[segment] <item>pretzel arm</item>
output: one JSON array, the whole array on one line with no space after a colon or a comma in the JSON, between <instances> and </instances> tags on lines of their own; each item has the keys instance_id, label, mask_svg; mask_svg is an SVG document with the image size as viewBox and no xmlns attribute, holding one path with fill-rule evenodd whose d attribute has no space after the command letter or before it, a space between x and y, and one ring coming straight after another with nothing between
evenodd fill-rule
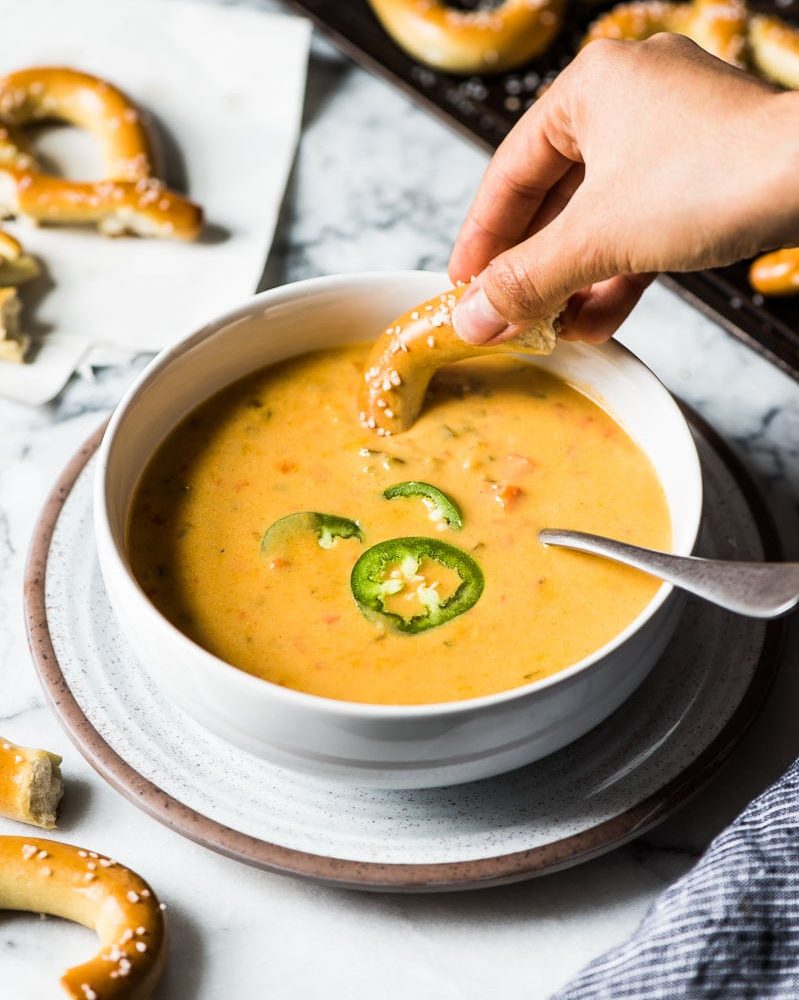
<instances>
[{"instance_id":1,"label":"pretzel arm","mask_svg":"<svg viewBox=\"0 0 799 1000\"><path fill-rule=\"evenodd\" d=\"M0 187L0 215L15 215L54 224L96 224L105 235L119 235L127 231L142 236L171 237L194 239L202 226L202 212L195 204L183 197L167 190L156 178L143 178L137 181L70 182L67 191L61 178L30 172L18 172L13 174L16 183L9 187L4 201Z\"/></svg>"},{"instance_id":2,"label":"pretzel arm","mask_svg":"<svg viewBox=\"0 0 799 1000\"><path fill-rule=\"evenodd\" d=\"M166 936L164 916L157 899L147 883L132 871L101 855L48 839L0 836L0 908L52 914L84 925L96 931L103 947L93 958L66 971L60 980L66 994L74 1000L144 1000L149 997L163 969L166 955Z\"/></svg>"},{"instance_id":3,"label":"pretzel arm","mask_svg":"<svg viewBox=\"0 0 799 1000\"><path fill-rule=\"evenodd\" d=\"M14 72L0 80L0 117L10 125L19 127L29 123L51 119L64 121L91 132L100 144L108 177L120 180L135 180L152 174L156 166L152 140L141 113L121 91L106 81L86 73L64 67L35 67Z\"/></svg>"},{"instance_id":4,"label":"pretzel arm","mask_svg":"<svg viewBox=\"0 0 799 1000\"><path fill-rule=\"evenodd\" d=\"M33 279L39 274L39 266L34 258L25 253L20 243L7 232L0 230L0 287L15 286Z\"/></svg>"}]
</instances>

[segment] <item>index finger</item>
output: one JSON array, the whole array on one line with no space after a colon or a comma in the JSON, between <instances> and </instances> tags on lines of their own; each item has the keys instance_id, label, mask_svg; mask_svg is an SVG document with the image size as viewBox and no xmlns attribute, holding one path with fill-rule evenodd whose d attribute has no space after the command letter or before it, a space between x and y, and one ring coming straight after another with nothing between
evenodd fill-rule
<instances>
[{"instance_id":1,"label":"index finger","mask_svg":"<svg viewBox=\"0 0 799 1000\"><path fill-rule=\"evenodd\" d=\"M581 158L566 124L567 118L563 111L557 82L520 120L498 148L488 167L457 238L449 263L450 278L465 281L481 272L496 255L514 246L527 236L535 216L552 188Z\"/></svg>"}]
</instances>

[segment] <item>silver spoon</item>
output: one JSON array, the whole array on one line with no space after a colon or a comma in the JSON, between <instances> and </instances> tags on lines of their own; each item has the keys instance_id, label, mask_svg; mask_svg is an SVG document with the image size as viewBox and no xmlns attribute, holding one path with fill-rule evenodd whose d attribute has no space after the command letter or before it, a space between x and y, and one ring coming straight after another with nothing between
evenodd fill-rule
<instances>
[{"instance_id":1,"label":"silver spoon","mask_svg":"<svg viewBox=\"0 0 799 1000\"><path fill-rule=\"evenodd\" d=\"M546 529L539 532L538 539L548 545L558 545L602 556L647 572L722 607L746 616L769 619L785 615L799 604L799 563L775 563L730 561L678 556L625 543L601 536L569 530Z\"/></svg>"}]
</instances>

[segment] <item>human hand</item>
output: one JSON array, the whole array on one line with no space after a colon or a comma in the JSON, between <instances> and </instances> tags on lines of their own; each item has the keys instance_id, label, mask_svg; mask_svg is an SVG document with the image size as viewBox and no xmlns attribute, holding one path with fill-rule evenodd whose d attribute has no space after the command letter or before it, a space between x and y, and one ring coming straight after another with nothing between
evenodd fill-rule
<instances>
[{"instance_id":1,"label":"human hand","mask_svg":"<svg viewBox=\"0 0 799 1000\"><path fill-rule=\"evenodd\" d=\"M481 343L513 337L525 321L554 313L565 304L563 336L598 343L613 335L658 270L682 271L724 265L770 248L799 242L799 94L782 93L712 57L682 36L660 35L643 42L595 41L586 47L514 128L493 157L455 244L448 269L453 280L477 278L454 313L455 330L466 342Z\"/></svg>"}]
</instances>

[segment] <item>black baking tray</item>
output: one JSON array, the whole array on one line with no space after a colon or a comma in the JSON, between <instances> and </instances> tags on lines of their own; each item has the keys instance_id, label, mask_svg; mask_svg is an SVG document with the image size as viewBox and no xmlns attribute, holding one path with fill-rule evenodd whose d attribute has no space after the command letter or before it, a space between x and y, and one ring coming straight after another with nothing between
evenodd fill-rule
<instances>
[{"instance_id":1,"label":"black baking tray","mask_svg":"<svg viewBox=\"0 0 799 1000\"><path fill-rule=\"evenodd\" d=\"M519 69L494 76L455 77L426 68L405 54L382 28L366 0L287 0L287 5L310 17L319 29L353 59L402 90L415 101L487 151L495 149L525 110L532 104L540 87L553 79L574 56L588 24L614 3L577 0L571 4L564 29L545 53ZM662 275L660 280L789 375L799 380L799 296L766 299L754 293L747 280L748 262L730 267L686 274L674 273ZM754 9L775 13L799 24L799 0L757 0L749 5Z\"/></svg>"}]
</instances>

